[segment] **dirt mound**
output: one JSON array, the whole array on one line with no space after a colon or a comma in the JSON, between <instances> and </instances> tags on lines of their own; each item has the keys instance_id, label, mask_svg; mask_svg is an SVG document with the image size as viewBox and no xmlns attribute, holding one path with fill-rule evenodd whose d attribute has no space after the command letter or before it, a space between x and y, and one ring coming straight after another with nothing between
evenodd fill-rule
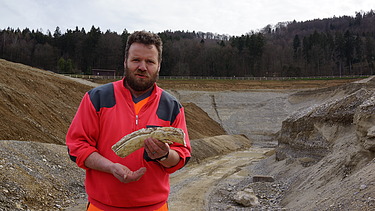
<instances>
[{"instance_id":1,"label":"dirt mound","mask_svg":"<svg viewBox=\"0 0 375 211\"><path fill-rule=\"evenodd\" d=\"M210 137L199 139L193 140L191 143L193 151L192 152L192 162L196 162L198 163L203 160L207 158L227 154L234 151L243 150L248 148L252 146L252 141L246 137L242 135L222 135L218 136Z\"/></svg>"},{"instance_id":2,"label":"dirt mound","mask_svg":"<svg viewBox=\"0 0 375 211\"><path fill-rule=\"evenodd\" d=\"M15 63L0 60L0 111L1 115L0 122L2 126L0 130L0 140L15 140L63 144L66 132L82 97L85 91L89 90L91 87L80 84L66 78L50 72Z\"/></svg>"},{"instance_id":3,"label":"dirt mound","mask_svg":"<svg viewBox=\"0 0 375 211\"><path fill-rule=\"evenodd\" d=\"M224 129L216 122L211 119L206 112L203 111L203 110L193 103L183 103L183 105L185 109L186 120L190 139L196 139L221 135L225 135L226 133Z\"/></svg>"}]
</instances>

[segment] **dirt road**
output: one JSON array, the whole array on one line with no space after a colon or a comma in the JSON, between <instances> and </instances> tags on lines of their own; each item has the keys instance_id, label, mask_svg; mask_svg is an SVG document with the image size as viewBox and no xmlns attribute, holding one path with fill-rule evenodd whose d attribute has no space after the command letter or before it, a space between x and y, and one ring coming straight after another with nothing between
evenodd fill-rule
<instances>
[{"instance_id":1,"label":"dirt road","mask_svg":"<svg viewBox=\"0 0 375 211\"><path fill-rule=\"evenodd\" d=\"M192 163L171 175L170 179L171 189L169 200L169 210L174 211L199 211L210 210L208 202L209 195L214 188L216 184L225 179L241 179L252 174L247 167L251 164L267 157L265 154L274 149L268 148L260 148L252 147L242 151L238 151L223 155L203 160L201 163ZM86 200L81 200L79 205L71 207L65 210L74 211L84 210L86 205Z\"/></svg>"},{"instance_id":2,"label":"dirt road","mask_svg":"<svg viewBox=\"0 0 375 211\"><path fill-rule=\"evenodd\" d=\"M248 150L233 152L229 154L208 159L198 164L189 165L177 172L171 175L171 192L169 200L169 207L171 211L176 210L182 211L201 210L209 210L208 208L207 199L209 194L212 190L221 180L231 178L242 178L251 174L246 167L250 164L266 157L265 153L271 150L270 148L249 148Z\"/></svg>"}]
</instances>

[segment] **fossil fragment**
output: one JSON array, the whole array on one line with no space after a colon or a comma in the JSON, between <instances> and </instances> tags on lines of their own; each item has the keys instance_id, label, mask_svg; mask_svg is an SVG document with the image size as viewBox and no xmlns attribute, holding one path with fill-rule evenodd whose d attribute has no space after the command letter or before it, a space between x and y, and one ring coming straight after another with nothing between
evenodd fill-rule
<instances>
[{"instance_id":1,"label":"fossil fragment","mask_svg":"<svg viewBox=\"0 0 375 211\"><path fill-rule=\"evenodd\" d=\"M154 127L152 128L144 128L136 131L127 135L120 139L117 143L112 146L112 150L120 157L125 157L137 150L144 146L144 140L150 137L161 141L165 143L171 144L175 142L186 145L184 138L185 135L182 129L178 128L170 127Z\"/></svg>"}]
</instances>

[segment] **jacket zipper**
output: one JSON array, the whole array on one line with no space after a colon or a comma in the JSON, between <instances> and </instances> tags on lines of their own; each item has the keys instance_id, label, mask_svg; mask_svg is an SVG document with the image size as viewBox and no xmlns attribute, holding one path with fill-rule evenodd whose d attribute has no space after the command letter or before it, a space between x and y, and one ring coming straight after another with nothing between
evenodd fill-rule
<instances>
[{"instance_id":1,"label":"jacket zipper","mask_svg":"<svg viewBox=\"0 0 375 211\"><path fill-rule=\"evenodd\" d=\"M149 108L150 100L148 100L148 101L140 110L138 114L136 114L135 119L136 117L135 123L137 128L138 128L139 120L139 114L143 112L143 110L147 109L148 106Z\"/></svg>"}]
</instances>

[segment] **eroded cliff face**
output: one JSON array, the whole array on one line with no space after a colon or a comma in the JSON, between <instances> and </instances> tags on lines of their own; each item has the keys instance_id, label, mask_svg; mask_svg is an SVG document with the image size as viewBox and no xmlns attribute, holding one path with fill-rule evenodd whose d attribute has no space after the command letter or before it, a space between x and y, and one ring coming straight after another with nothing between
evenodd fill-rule
<instances>
[{"instance_id":1,"label":"eroded cliff face","mask_svg":"<svg viewBox=\"0 0 375 211\"><path fill-rule=\"evenodd\" d=\"M360 105L357 109L357 111L354 116L354 120L356 127L356 133L360 144L364 149L369 151L371 152L375 152L375 100L375 96L373 91L372 95Z\"/></svg>"},{"instance_id":2,"label":"eroded cliff face","mask_svg":"<svg viewBox=\"0 0 375 211\"><path fill-rule=\"evenodd\" d=\"M292 159L301 159L306 161L306 164L312 164L317 162L334 150L335 143L340 133L345 133L348 131L355 130L356 138L356 146L369 151L374 152L375 148L375 91L371 88L364 87L347 96L315 107L310 107L306 110L297 112L283 122L278 139L278 147L276 150L276 160L283 160L287 158Z\"/></svg>"},{"instance_id":3,"label":"eroded cliff face","mask_svg":"<svg viewBox=\"0 0 375 211\"><path fill-rule=\"evenodd\" d=\"M374 79L364 84L353 86L351 92L347 96L337 99L297 112L283 122L278 138L278 146L276 150L276 162L279 172L275 173L281 178L288 178L291 184L288 191L283 200L283 205L287 208L293 210L314 210L318 209L325 210L365 210L375 206L375 99Z\"/></svg>"}]
</instances>

